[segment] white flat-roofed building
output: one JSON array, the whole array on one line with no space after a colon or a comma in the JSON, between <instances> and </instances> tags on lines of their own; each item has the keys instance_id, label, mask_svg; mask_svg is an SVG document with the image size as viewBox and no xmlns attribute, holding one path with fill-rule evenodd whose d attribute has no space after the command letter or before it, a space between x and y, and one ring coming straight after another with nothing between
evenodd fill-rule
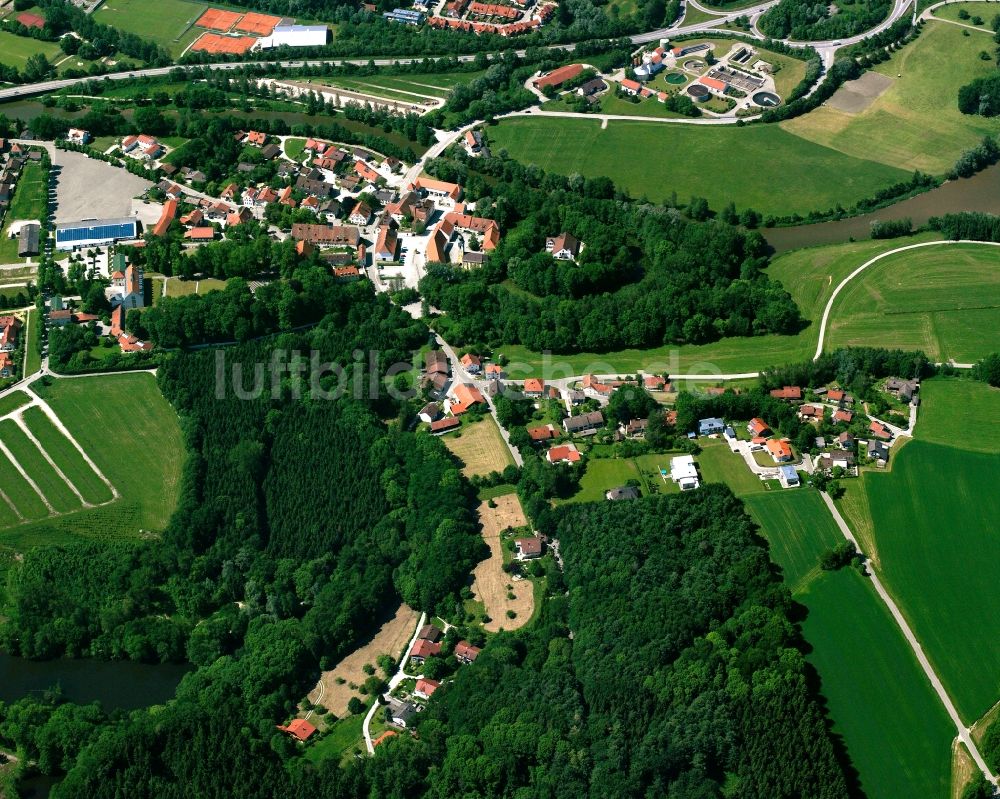
<instances>
[{"instance_id":1,"label":"white flat-roofed building","mask_svg":"<svg viewBox=\"0 0 1000 799\"><path fill-rule=\"evenodd\" d=\"M280 25L275 27L270 36L260 38L255 48L265 50L283 46L296 47L304 47L323 46L327 44L328 36L328 27L324 25Z\"/></svg>"},{"instance_id":2,"label":"white flat-roofed building","mask_svg":"<svg viewBox=\"0 0 1000 799\"><path fill-rule=\"evenodd\" d=\"M682 491L697 489L700 485L697 470L693 456L689 455L672 457L670 465L670 476L672 481L678 484Z\"/></svg>"}]
</instances>

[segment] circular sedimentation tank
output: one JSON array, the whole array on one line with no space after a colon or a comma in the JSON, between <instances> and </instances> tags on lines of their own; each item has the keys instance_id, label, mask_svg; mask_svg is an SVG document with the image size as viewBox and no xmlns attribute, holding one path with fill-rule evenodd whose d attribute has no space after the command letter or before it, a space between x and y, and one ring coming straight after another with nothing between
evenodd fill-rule
<instances>
[{"instance_id":1,"label":"circular sedimentation tank","mask_svg":"<svg viewBox=\"0 0 1000 799\"><path fill-rule=\"evenodd\" d=\"M680 85L687 82L688 78L681 74L677 73L670 73L665 76L666 83L674 85Z\"/></svg>"},{"instance_id":2,"label":"circular sedimentation tank","mask_svg":"<svg viewBox=\"0 0 1000 799\"><path fill-rule=\"evenodd\" d=\"M710 98L710 90L703 85L696 83L686 88L686 92L697 101L703 102Z\"/></svg>"},{"instance_id":3,"label":"circular sedimentation tank","mask_svg":"<svg viewBox=\"0 0 1000 799\"><path fill-rule=\"evenodd\" d=\"M771 92L763 91L759 91L752 95L752 100L756 105L767 108L773 108L779 106L781 103L781 98L777 95Z\"/></svg>"}]
</instances>

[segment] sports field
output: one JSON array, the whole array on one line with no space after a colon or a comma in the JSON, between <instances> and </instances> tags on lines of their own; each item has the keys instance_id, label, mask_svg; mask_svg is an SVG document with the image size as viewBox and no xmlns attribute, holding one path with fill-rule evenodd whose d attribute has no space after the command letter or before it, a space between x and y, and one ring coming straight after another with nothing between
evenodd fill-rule
<instances>
[{"instance_id":1,"label":"sports field","mask_svg":"<svg viewBox=\"0 0 1000 799\"><path fill-rule=\"evenodd\" d=\"M164 47L174 56L178 55L204 31L191 27L209 6L205 3L188 0L157 0L153 14L148 0L109 0L95 12L95 20L152 41Z\"/></svg>"},{"instance_id":2,"label":"sports field","mask_svg":"<svg viewBox=\"0 0 1000 799\"><path fill-rule=\"evenodd\" d=\"M818 333L818 321L834 287L857 267L877 254L908 244L937 239L937 235L922 235L889 241L861 241L793 251L775 258L767 268L768 276L779 281L792 296L805 319L813 321L800 333L793 336L770 335L746 338L728 338L705 345L671 345L643 350L631 349L605 353L585 353L546 355L534 352L520 345L504 345L503 352L523 373L541 373L547 376L577 375L592 372L597 374L646 372L676 374L720 374L758 371L768 367L811 358L815 350Z\"/></svg>"},{"instance_id":3,"label":"sports field","mask_svg":"<svg viewBox=\"0 0 1000 799\"><path fill-rule=\"evenodd\" d=\"M956 244L901 253L874 264L845 287L833 307L826 348L869 345L874 341L885 347L923 350L933 360L941 362L953 359L960 363L972 362L996 349L996 338L983 333L1000 329L1000 246Z\"/></svg>"},{"instance_id":4,"label":"sports field","mask_svg":"<svg viewBox=\"0 0 1000 799\"><path fill-rule=\"evenodd\" d=\"M995 47L990 32L977 32L945 22L929 21L916 40L897 52L887 61L875 67L874 71L891 78L891 86L867 108L857 114L834 109L829 102L806 115L780 124L784 130L855 157L868 159L910 171L917 169L934 174L944 173L953 165L962 151L976 145L986 135L1000 133L1000 119L961 114L957 107L957 90L972 79L996 71L995 61L979 58L980 51L992 53ZM990 11L984 2L982 12Z\"/></svg>"},{"instance_id":5,"label":"sports field","mask_svg":"<svg viewBox=\"0 0 1000 799\"><path fill-rule=\"evenodd\" d=\"M647 197L656 203L669 199L675 190L679 202L687 202L691 196L705 197L713 209L721 209L732 200L739 209L750 207L762 213L780 215L827 209L840 204L847 207L887 185L910 178L903 170L841 153L790 134L776 126L733 127L613 121L602 131L600 120L556 118L517 118L505 120L489 131L493 152L505 149L514 159L565 175L579 173L587 177L607 176L635 197ZM740 168L728 167L735 162Z\"/></svg>"},{"instance_id":6,"label":"sports field","mask_svg":"<svg viewBox=\"0 0 1000 799\"><path fill-rule=\"evenodd\" d=\"M22 70L30 56L39 53L43 54L49 59L50 63L58 60L61 55L61 51L56 43L37 40L29 37L22 37L6 31L0 31L0 64L12 66Z\"/></svg>"},{"instance_id":7,"label":"sports field","mask_svg":"<svg viewBox=\"0 0 1000 799\"><path fill-rule=\"evenodd\" d=\"M496 423L491 416L470 424L463 424L460 430L461 435L449 434L443 438L445 445L463 464L462 472L467 477L478 475L486 475L494 471L501 471L513 462L510 452L502 439Z\"/></svg>"},{"instance_id":8,"label":"sports field","mask_svg":"<svg viewBox=\"0 0 1000 799\"><path fill-rule=\"evenodd\" d=\"M804 488L754 496L746 500L750 514L757 521L770 544L771 558L780 565L795 599L807 607L808 614L803 624L804 635L811 648L808 658L818 671L834 729L842 738L868 799L896 799L902 795L941 799L949 797L951 724L905 640L870 585L852 568L826 573L817 567L818 555L843 539L816 491Z\"/></svg>"}]
</instances>

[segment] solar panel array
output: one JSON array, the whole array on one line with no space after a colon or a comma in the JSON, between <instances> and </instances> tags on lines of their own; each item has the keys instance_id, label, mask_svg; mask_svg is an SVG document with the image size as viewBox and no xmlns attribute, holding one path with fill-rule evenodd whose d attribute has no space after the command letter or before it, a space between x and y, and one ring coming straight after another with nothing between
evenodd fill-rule
<instances>
[{"instance_id":1,"label":"solar panel array","mask_svg":"<svg viewBox=\"0 0 1000 799\"><path fill-rule=\"evenodd\" d=\"M57 246L64 245L71 245L82 242L93 241L111 241L121 239L135 238L137 234L137 224L135 220L122 221L118 220L99 221L95 220L92 224L84 223L75 223L64 226L57 226L56 233Z\"/></svg>"}]
</instances>

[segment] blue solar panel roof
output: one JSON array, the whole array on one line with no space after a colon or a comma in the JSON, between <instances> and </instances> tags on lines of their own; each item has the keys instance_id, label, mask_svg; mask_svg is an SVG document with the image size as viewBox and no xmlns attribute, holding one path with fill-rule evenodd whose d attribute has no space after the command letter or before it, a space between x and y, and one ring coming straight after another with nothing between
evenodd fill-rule
<instances>
[{"instance_id":1,"label":"blue solar panel roof","mask_svg":"<svg viewBox=\"0 0 1000 799\"><path fill-rule=\"evenodd\" d=\"M137 222L133 219L128 220L95 220L56 226L56 233L57 245L94 240L108 240L134 238L137 233Z\"/></svg>"}]
</instances>

